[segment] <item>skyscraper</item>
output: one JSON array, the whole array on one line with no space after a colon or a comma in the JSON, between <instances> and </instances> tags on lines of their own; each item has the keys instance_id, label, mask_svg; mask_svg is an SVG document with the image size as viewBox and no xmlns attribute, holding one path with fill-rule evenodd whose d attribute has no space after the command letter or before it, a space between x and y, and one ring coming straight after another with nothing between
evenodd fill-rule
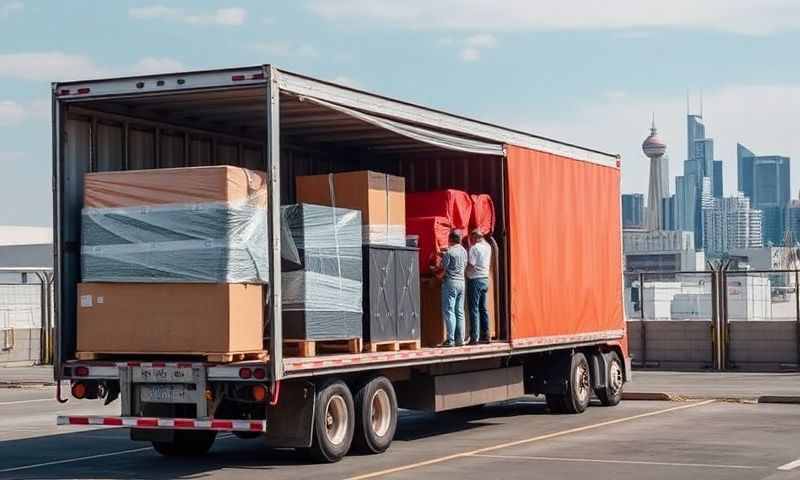
<instances>
[{"instance_id":1,"label":"skyscraper","mask_svg":"<svg viewBox=\"0 0 800 480\"><path fill-rule=\"evenodd\" d=\"M723 198L723 164L721 160L713 160L713 194L714 198Z\"/></svg>"},{"instance_id":2,"label":"skyscraper","mask_svg":"<svg viewBox=\"0 0 800 480\"><path fill-rule=\"evenodd\" d=\"M709 193L713 198L713 190L715 185L713 140L706 137L705 125L703 123L701 115L689 114L687 118L687 158L684 162L684 171L682 176L676 178L676 192L677 228L694 232L696 249L702 248L705 237L703 233L704 224L703 217L703 203ZM708 193L703 192L707 187Z\"/></svg>"},{"instance_id":3,"label":"skyscraper","mask_svg":"<svg viewBox=\"0 0 800 480\"><path fill-rule=\"evenodd\" d=\"M622 214L623 228L641 228L645 225L644 212L644 195L640 193L634 193L632 194L622 194Z\"/></svg>"},{"instance_id":4,"label":"skyscraper","mask_svg":"<svg viewBox=\"0 0 800 480\"><path fill-rule=\"evenodd\" d=\"M737 170L738 176L737 183L744 195L750 199L752 207L763 211L763 239L765 244L781 245L783 241L784 233L786 229L786 209L789 205L790 199L790 158L782 156L758 156L741 144L737 144Z\"/></svg>"},{"instance_id":5,"label":"skyscraper","mask_svg":"<svg viewBox=\"0 0 800 480\"><path fill-rule=\"evenodd\" d=\"M653 121L650 131L650 135L645 139L642 145L643 152L650 160L648 200L646 224L648 230L655 231L665 230L665 220L663 208L663 199L669 197L669 181L668 160L665 155L666 149L666 145L658 136L654 121Z\"/></svg>"},{"instance_id":6,"label":"skyscraper","mask_svg":"<svg viewBox=\"0 0 800 480\"><path fill-rule=\"evenodd\" d=\"M711 205L704 208L704 244L708 256L720 256L735 248L757 248L763 246L762 235L762 212L751 207L749 199L740 192L736 192L734 196L717 199L713 199Z\"/></svg>"}]
</instances>

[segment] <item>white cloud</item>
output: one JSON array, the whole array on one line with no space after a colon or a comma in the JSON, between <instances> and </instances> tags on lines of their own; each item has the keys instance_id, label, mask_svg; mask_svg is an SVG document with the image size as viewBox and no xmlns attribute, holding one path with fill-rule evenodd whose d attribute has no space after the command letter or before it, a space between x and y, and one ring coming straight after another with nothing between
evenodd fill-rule
<instances>
[{"instance_id":1,"label":"white cloud","mask_svg":"<svg viewBox=\"0 0 800 480\"><path fill-rule=\"evenodd\" d=\"M311 58L319 56L319 52L312 45L306 44L294 44L289 42L279 41L272 42L259 42L252 45L251 46L254 50L274 56L283 57L300 57Z\"/></svg>"},{"instance_id":2,"label":"white cloud","mask_svg":"<svg viewBox=\"0 0 800 480\"><path fill-rule=\"evenodd\" d=\"M0 4L0 19L9 18L12 14L19 13L24 9L24 4L19 1L14 1L6 3Z\"/></svg>"},{"instance_id":3,"label":"white cloud","mask_svg":"<svg viewBox=\"0 0 800 480\"><path fill-rule=\"evenodd\" d=\"M466 62L472 62L480 60L480 52L478 49L471 47L467 47L460 51L459 55L462 60Z\"/></svg>"},{"instance_id":4,"label":"white cloud","mask_svg":"<svg viewBox=\"0 0 800 480\"><path fill-rule=\"evenodd\" d=\"M588 103L566 118L551 122L546 118L515 122L513 118L506 117L503 123L516 123L524 129L546 136L615 153L622 154L623 176L623 191L646 192L649 172L648 160L641 151L641 143L649 133L651 114L655 113L655 120L661 137L668 145L667 153L670 158L671 189L674 193L674 176L681 174L687 153L685 120L686 100L684 96L640 96L628 94L622 97L602 97ZM715 158L723 161L725 195L736 190L736 143L741 142L758 154L786 155L800 160L800 136L796 135L796 120L800 107L800 84L794 85L757 85L749 86L733 85L704 93L704 116L707 134L715 140ZM796 192L800 182L800 169L792 169L792 191Z\"/></svg>"},{"instance_id":5,"label":"white cloud","mask_svg":"<svg viewBox=\"0 0 800 480\"><path fill-rule=\"evenodd\" d=\"M0 78L13 78L27 80L60 80L86 78L94 78L102 76L107 72L97 66L91 58L86 55L78 54L68 54L57 51L39 52L4 54L0 54Z\"/></svg>"},{"instance_id":6,"label":"white cloud","mask_svg":"<svg viewBox=\"0 0 800 480\"><path fill-rule=\"evenodd\" d=\"M130 17L136 19L160 19L180 22L195 25L207 25L238 26L245 23L247 15L247 10L238 7L222 8L207 12L190 12L184 9L180 8L169 7L161 5L151 5L151 6L131 8L128 11Z\"/></svg>"},{"instance_id":7,"label":"white cloud","mask_svg":"<svg viewBox=\"0 0 800 480\"><path fill-rule=\"evenodd\" d=\"M130 75L181 71L186 69L181 62L173 59L161 57L146 57L129 66L100 66L86 54L70 54L58 51L49 52L34 52L7 54L0 54L0 78L7 78L38 81L57 81L78 80L108 77L120 75Z\"/></svg>"},{"instance_id":8,"label":"white cloud","mask_svg":"<svg viewBox=\"0 0 800 480\"><path fill-rule=\"evenodd\" d=\"M12 100L0 100L0 126L5 127L16 126L30 119L37 120L47 119L50 115L50 101L46 99L37 99L26 104L17 102Z\"/></svg>"},{"instance_id":9,"label":"white cloud","mask_svg":"<svg viewBox=\"0 0 800 480\"><path fill-rule=\"evenodd\" d=\"M184 71L186 70L185 66L180 62L171 58L157 57L145 57L137 62L131 69L131 73L139 75L162 73L170 73Z\"/></svg>"},{"instance_id":10,"label":"white cloud","mask_svg":"<svg viewBox=\"0 0 800 480\"><path fill-rule=\"evenodd\" d=\"M714 30L747 34L762 34L800 29L800 3L795 0L672 0L668 2L655 2L636 0L597 1L593 0L504 0L500 9L496 0L405 0L401 2L394 0L313 0L310 4L311 11L329 20L365 25L382 24L414 29L456 29L501 31L510 30L552 31L557 30L613 30L667 28Z\"/></svg>"},{"instance_id":11,"label":"white cloud","mask_svg":"<svg viewBox=\"0 0 800 480\"><path fill-rule=\"evenodd\" d=\"M14 101L0 101L0 126L12 126L21 123L24 119L26 114L24 108L18 103Z\"/></svg>"},{"instance_id":12,"label":"white cloud","mask_svg":"<svg viewBox=\"0 0 800 480\"><path fill-rule=\"evenodd\" d=\"M483 33L481 34L474 35L466 38L465 44L471 47L478 48L493 48L497 46L497 41L496 37L490 34Z\"/></svg>"}]
</instances>

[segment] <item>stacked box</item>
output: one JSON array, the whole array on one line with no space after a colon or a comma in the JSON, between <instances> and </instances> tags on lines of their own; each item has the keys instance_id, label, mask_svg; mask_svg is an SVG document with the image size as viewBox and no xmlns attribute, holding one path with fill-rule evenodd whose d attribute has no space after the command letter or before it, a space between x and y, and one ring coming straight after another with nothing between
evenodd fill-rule
<instances>
[{"instance_id":1,"label":"stacked box","mask_svg":"<svg viewBox=\"0 0 800 480\"><path fill-rule=\"evenodd\" d=\"M85 207L82 211L82 281L95 282L199 282L222 283L264 283L268 281L268 266L266 230L266 181L263 173L230 166L214 166L168 169L94 173L85 176Z\"/></svg>"},{"instance_id":2,"label":"stacked box","mask_svg":"<svg viewBox=\"0 0 800 480\"><path fill-rule=\"evenodd\" d=\"M341 173L296 177L296 193L297 201L307 203L359 210L362 214L363 244L379 244L405 246L405 221L406 215L405 178L372 171L354 171Z\"/></svg>"},{"instance_id":3,"label":"stacked box","mask_svg":"<svg viewBox=\"0 0 800 480\"><path fill-rule=\"evenodd\" d=\"M331 340L362 337L362 236L360 211L309 204L297 204L282 207L283 220L288 229L299 256L299 263L290 266L285 262L282 277L283 334L285 339L313 340Z\"/></svg>"},{"instance_id":4,"label":"stacked box","mask_svg":"<svg viewBox=\"0 0 800 480\"><path fill-rule=\"evenodd\" d=\"M83 283L78 285L77 344L78 351L102 353L172 353L195 354L257 351L263 349L263 284L268 280L266 221L266 179L264 173L231 166L180 168L94 173L85 176L81 260Z\"/></svg>"},{"instance_id":5,"label":"stacked box","mask_svg":"<svg viewBox=\"0 0 800 480\"><path fill-rule=\"evenodd\" d=\"M420 281L418 265L418 252L416 248L370 245L364 247L363 257L364 261L364 317L363 334L365 342L381 342L399 340L418 340L420 336Z\"/></svg>"}]
</instances>

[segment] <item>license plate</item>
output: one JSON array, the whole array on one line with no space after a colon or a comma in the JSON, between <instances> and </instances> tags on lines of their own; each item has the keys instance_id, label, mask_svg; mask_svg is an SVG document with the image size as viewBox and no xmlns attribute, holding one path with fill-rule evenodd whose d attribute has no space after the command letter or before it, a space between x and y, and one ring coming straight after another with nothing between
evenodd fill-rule
<instances>
[{"instance_id":1,"label":"license plate","mask_svg":"<svg viewBox=\"0 0 800 480\"><path fill-rule=\"evenodd\" d=\"M139 385L140 395L140 400L143 402L168 403L194 403L195 399L196 388L190 390L190 386L185 384L167 384L163 385Z\"/></svg>"},{"instance_id":2,"label":"license plate","mask_svg":"<svg viewBox=\"0 0 800 480\"><path fill-rule=\"evenodd\" d=\"M135 383L189 383L196 384L202 374L201 368L191 367L177 367L165 366L163 367L134 367L132 370L132 381Z\"/></svg>"}]
</instances>

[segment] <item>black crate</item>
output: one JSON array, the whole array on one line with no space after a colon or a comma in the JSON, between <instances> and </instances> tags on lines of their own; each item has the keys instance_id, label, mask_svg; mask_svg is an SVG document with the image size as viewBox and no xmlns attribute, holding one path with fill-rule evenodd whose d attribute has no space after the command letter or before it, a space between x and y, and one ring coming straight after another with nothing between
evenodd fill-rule
<instances>
[{"instance_id":1,"label":"black crate","mask_svg":"<svg viewBox=\"0 0 800 480\"><path fill-rule=\"evenodd\" d=\"M363 329L364 341L371 343L401 340L416 340L420 338L420 303L418 257L418 250L414 248L380 245L364 245L363 250L363 277L365 283L363 301Z\"/></svg>"}]
</instances>

